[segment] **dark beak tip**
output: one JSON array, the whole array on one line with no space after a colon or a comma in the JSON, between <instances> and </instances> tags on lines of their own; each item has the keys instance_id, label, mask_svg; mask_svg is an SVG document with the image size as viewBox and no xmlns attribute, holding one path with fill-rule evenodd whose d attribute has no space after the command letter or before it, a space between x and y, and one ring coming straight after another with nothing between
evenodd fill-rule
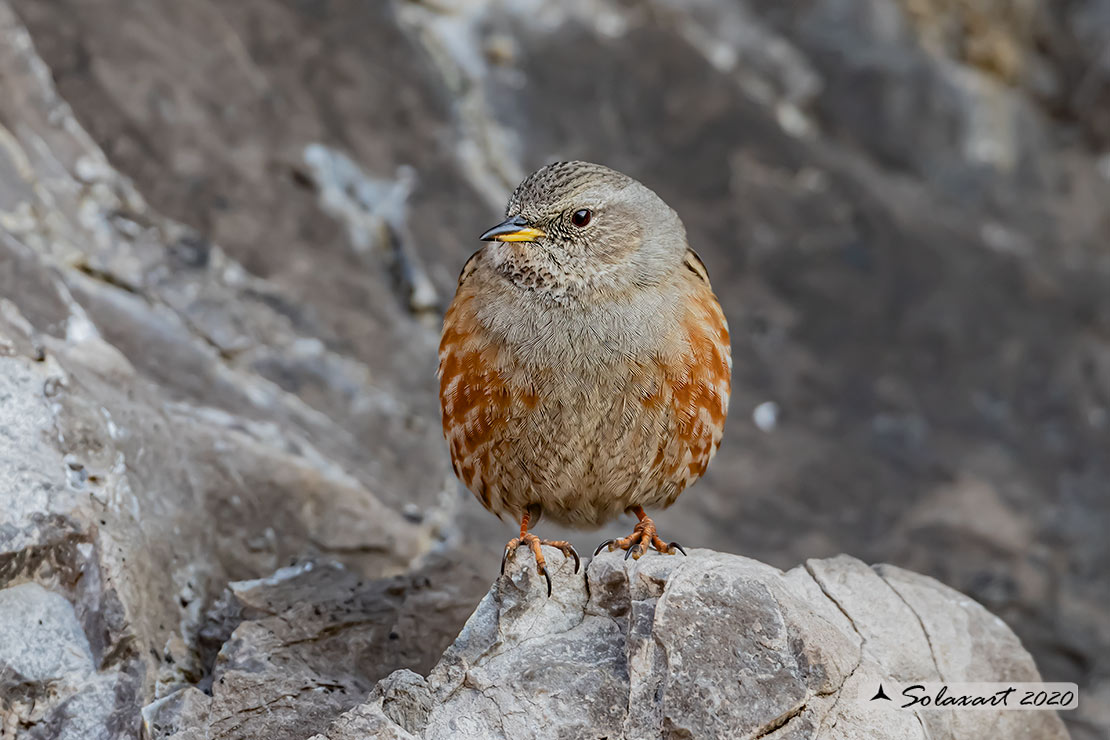
<instances>
[{"instance_id":1,"label":"dark beak tip","mask_svg":"<svg viewBox=\"0 0 1110 740\"><path fill-rule=\"evenodd\" d=\"M489 229L480 235L479 240L484 241L497 241L499 237L508 234L517 232L529 226L528 221L519 215L510 218Z\"/></svg>"}]
</instances>

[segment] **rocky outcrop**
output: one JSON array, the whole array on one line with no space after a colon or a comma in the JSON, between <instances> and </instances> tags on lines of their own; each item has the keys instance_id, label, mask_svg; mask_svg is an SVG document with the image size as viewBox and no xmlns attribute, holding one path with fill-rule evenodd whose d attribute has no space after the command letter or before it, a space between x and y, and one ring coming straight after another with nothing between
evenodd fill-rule
<instances>
[{"instance_id":1,"label":"rocky outcrop","mask_svg":"<svg viewBox=\"0 0 1110 740\"><path fill-rule=\"evenodd\" d=\"M273 379L298 385L314 378L384 425L408 414L359 367L301 331L290 300L195 232L152 211L128 180L115 171L53 88L49 72L10 7L0 2L0 245L0 659L0 726L34 739L138 737L141 706L180 687L227 681L261 704L289 694L298 725L305 723L320 689L336 694L319 715L320 727L354 704L376 679L398 667L431 666L486 587L464 566L430 595L423 569L437 537L437 498L386 503L374 490L379 459L369 459L350 430ZM282 607L255 601L256 587L228 583L268 575L293 561L302 569L321 563L308 597ZM254 664L252 650L283 666L281 683ZM287 667L300 661L331 668L308 679ZM312 619L296 617L297 633L283 629L291 610L312 606ZM235 626L258 639L224 645ZM353 650L358 643L375 645L371 656ZM280 662L284 644L298 645ZM222 647L219 676L213 669Z\"/></svg>"},{"instance_id":2,"label":"rocky outcrop","mask_svg":"<svg viewBox=\"0 0 1110 740\"><path fill-rule=\"evenodd\" d=\"M363 738L683 738L850 738L919 739L1004 737L1014 740L1056 740L1069 737L1055 713L1002 711L900 710L888 702L870 702L882 682L903 681L1039 680L1033 661L1007 627L977 604L931 579L889 566L870 567L850 557L811 561L785 573L749 559L697 549L688 558L649 556L636 562L608 554L592 561L583 580L565 562L558 568L554 597L546 600L531 564L516 563L483 600L456 641L426 680L410 671L397 671L374 687L370 701L345 714L315 740L359 740Z\"/></svg>"},{"instance_id":3,"label":"rocky outcrop","mask_svg":"<svg viewBox=\"0 0 1110 740\"><path fill-rule=\"evenodd\" d=\"M423 573L367 582L338 563L315 563L311 561L253 581L232 583L213 611L199 639L211 650L212 670L207 679L169 693L142 709L146 737L155 738L303 738L310 729L326 727L333 718L362 701L378 679L402 665L426 672L439 660L443 646L454 640L457 625L467 618L470 592L475 588L464 570L449 563L438 563L430 569L447 579L434 583Z\"/></svg>"}]
</instances>

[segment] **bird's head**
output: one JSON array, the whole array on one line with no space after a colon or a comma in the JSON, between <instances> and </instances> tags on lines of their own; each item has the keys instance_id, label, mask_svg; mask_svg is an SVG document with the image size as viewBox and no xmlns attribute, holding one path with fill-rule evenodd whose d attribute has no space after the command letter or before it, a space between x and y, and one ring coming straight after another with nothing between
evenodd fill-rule
<instances>
[{"instance_id":1,"label":"bird's head","mask_svg":"<svg viewBox=\"0 0 1110 740\"><path fill-rule=\"evenodd\" d=\"M513 281L533 289L554 291L569 295L603 291L627 291L659 284L681 264L686 247L685 229L676 213L654 192L632 178L601 165L578 161L549 164L528 176L513 192L506 210L506 220L481 235L481 240L497 242L492 251L493 263Z\"/></svg>"}]
</instances>

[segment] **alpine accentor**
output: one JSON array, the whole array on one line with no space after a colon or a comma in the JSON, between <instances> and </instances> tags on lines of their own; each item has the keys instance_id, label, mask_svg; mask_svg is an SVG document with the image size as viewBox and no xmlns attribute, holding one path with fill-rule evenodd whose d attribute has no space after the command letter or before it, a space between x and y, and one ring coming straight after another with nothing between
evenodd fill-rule
<instances>
[{"instance_id":1,"label":"alpine accentor","mask_svg":"<svg viewBox=\"0 0 1110 740\"><path fill-rule=\"evenodd\" d=\"M526 543L551 587L540 545L548 544L579 560L569 542L541 540L527 530L544 514L565 525L594 528L628 510L640 519L630 537L603 543L638 557L650 546L668 554L681 546L663 543L643 507L669 506L683 490L702 476L721 441L730 392L731 357L727 324L701 260L688 246L682 220L658 195L632 178L602 166L583 162L560 162L543 167L523 180L509 200L506 220L480 236L487 244L467 260L446 317L438 354L443 427L455 473L491 512L520 519L520 537L507 543L506 556Z\"/></svg>"}]
</instances>

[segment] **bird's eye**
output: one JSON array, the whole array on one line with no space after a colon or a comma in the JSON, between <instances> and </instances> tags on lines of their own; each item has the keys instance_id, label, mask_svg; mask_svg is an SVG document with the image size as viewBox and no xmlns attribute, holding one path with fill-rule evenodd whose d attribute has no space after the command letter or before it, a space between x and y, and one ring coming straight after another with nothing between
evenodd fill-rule
<instances>
[{"instance_id":1,"label":"bird's eye","mask_svg":"<svg viewBox=\"0 0 1110 740\"><path fill-rule=\"evenodd\" d=\"M580 209L572 214L572 222L574 226L581 228L587 226L592 217L592 212L587 209Z\"/></svg>"}]
</instances>

